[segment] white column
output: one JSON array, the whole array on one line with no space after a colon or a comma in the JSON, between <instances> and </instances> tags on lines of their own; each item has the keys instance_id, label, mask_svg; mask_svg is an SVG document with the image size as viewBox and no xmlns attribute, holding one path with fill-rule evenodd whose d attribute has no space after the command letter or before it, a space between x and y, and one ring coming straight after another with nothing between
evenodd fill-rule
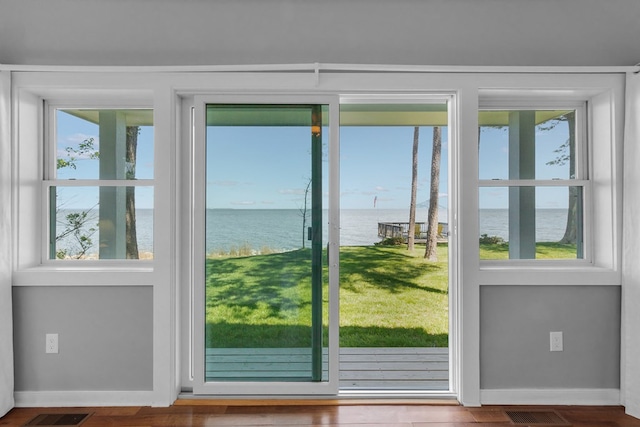
<instances>
[{"instance_id":1,"label":"white column","mask_svg":"<svg viewBox=\"0 0 640 427\"><path fill-rule=\"evenodd\" d=\"M622 285L623 313L623 332L622 379L621 384L627 413L640 419L640 336L637 332L640 328L640 266L638 260L640 256L640 224L638 220L640 213L640 188L638 184L640 180L640 148L640 74L627 73L624 155L624 171L623 194L624 201L623 220L623 260L622 265L623 281Z\"/></svg>"},{"instance_id":2,"label":"white column","mask_svg":"<svg viewBox=\"0 0 640 427\"><path fill-rule=\"evenodd\" d=\"M536 226L535 219L535 187L509 187L509 258L514 259L535 259L535 230ZM535 111L514 111L509 114L509 179L535 179Z\"/></svg>"},{"instance_id":3,"label":"white column","mask_svg":"<svg viewBox=\"0 0 640 427\"><path fill-rule=\"evenodd\" d=\"M99 224L100 242L99 255L101 259L126 259L125 187L100 187ZM110 180L125 179L126 135L126 118L124 112L114 111L101 111L99 117L99 124L100 180Z\"/></svg>"}]
</instances>

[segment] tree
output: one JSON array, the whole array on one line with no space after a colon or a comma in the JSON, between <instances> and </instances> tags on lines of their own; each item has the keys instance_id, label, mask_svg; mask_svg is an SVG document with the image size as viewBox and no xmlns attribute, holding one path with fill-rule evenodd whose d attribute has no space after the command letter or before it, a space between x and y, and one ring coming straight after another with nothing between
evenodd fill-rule
<instances>
[{"instance_id":1,"label":"tree","mask_svg":"<svg viewBox=\"0 0 640 427\"><path fill-rule=\"evenodd\" d=\"M407 248L410 252L414 250L415 232L415 219L416 205L417 191L418 169L418 157L419 135L419 128L417 125L414 129L413 143L412 160L412 177L411 192L410 209L407 244Z\"/></svg>"},{"instance_id":2,"label":"tree","mask_svg":"<svg viewBox=\"0 0 640 427\"><path fill-rule=\"evenodd\" d=\"M80 259L85 256L87 252L93 245L92 237L97 230L95 227L87 227L88 223L96 219L89 214L96 207L95 206L85 211L77 212L73 212L66 214L63 221L60 221L62 231L58 232L57 227L55 233L55 240L56 244L55 253L55 258L60 259L71 258ZM56 158L56 170L67 168L77 169L77 162L83 158L94 159L99 158L99 153L94 147L94 138L88 138L79 144L78 148L70 147L65 147L66 158ZM71 238L76 247L74 248L58 248L58 243L68 238ZM56 199L56 222L59 212L59 206Z\"/></svg>"},{"instance_id":3,"label":"tree","mask_svg":"<svg viewBox=\"0 0 640 427\"><path fill-rule=\"evenodd\" d=\"M304 201L303 208L300 209L300 213L303 219L302 226L302 248L304 249L306 246L306 241L308 237L307 234L307 224L308 200L308 196L310 189L312 180L310 178L304 191Z\"/></svg>"},{"instance_id":4,"label":"tree","mask_svg":"<svg viewBox=\"0 0 640 427\"><path fill-rule=\"evenodd\" d=\"M93 245L92 237L98 229L94 227L87 228L86 224L94 218L89 214L94 207L88 210L77 213L67 214L63 223L63 231L56 234L56 242L71 236L79 248L72 254L66 249L56 250L56 258L62 258L69 257L82 258ZM135 191L135 187L130 186L125 189L125 223L126 259L139 259L139 253L137 241ZM98 159L100 155L99 151L94 148L94 138L89 138L80 143L78 148L69 147L65 148L66 158L57 158L56 169L69 168L76 169L78 161L82 159ZM136 161L138 136L140 132L140 126L127 126L126 131L125 164L126 164L125 177L128 181L136 178Z\"/></svg>"},{"instance_id":5,"label":"tree","mask_svg":"<svg viewBox=\"0 0 640 427\"><path fill-rule=\"evenodd\" d=\"M126 187L125 203L126 245L126 259L139 259L139 254L137 240L136 219L135 196L135 187ZM126 167L126 179L131 180L135 179L136 170L137 141L140 130L140 126L128 126L126 129L126 155L125 159Z\"/></svg>"},{"instance_id":6,"label":"tree","mask_svg":"<svg viewBox=\"0 0 640 427\"><path fill-rule=\"evenodd\" d=\"M93 245L92 236L97 231L95 227L86 228L86 224L95 219L89 216L92 209L85 211L68 213L62 223L64 228L60 233L56 233L55 241L58 242L66 238L71 237L77 246L75 250L70 251L70 248L56 248L55 255L57 259L73 258L80 259L85 256L87 252Z\"/></svg>"},{"instance_id":7,"label":"tree","mask_svg":"<svg viewBox=\"0 0 640 427\"><path fill-rule=\"evenodd\" d=\"M437 245L438 223L439 179L440 174L441 152L441 129L438 125L433 128L433 145L432 154L431 173L430 196L428 214L428 222L426 248L424 258L433 261L437 261L437 253L436 249Z\"/></svg>"},{"instance_id":8,"label":"tree","mask_svg":"<svg viewBox=\"0 0 640 427\"><path fill-rule=\"evenodd\" d=\"M568 122L569 138L554 151L559 156L546 164L553 165L562 166L569 162L569 174L570 178L575 178L576 151L575 142L575 112L572 111L559 118L555 119L552 123L541 130L549 130L554 128L561 122ZM564 234L559 243L568 244L575 244L577 240L577 225L576 221L578 214L579 196L577 187L569 187L569 194L567 220Z\"/></svg>"}]
</instances>

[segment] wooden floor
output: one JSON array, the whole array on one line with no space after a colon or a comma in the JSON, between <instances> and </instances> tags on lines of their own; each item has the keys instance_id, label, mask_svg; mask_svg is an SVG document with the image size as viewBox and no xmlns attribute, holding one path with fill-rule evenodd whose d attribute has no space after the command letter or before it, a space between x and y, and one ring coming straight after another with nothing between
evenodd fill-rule
<instances>
[{"instance_id":1,"label":"wooden floor","mask_svg":"<svg viewBox=\"0 0 640 427\"><path fill-rule=\"evenodd\" d=\"M369 389L382 390L412 390L443 391L449 389L449 357L447 348L408 348L340 348L340 375L339 386L341 390L365 390ZM245 378L249 380L276 378L302 378L309 375L311 360L310 350L293 348L283 349L211 349L206 350L207 364L207 380L212 381L233 378ZM327 352L325 348L324 357L323 376L326 381L328 375Z\"/></svg>"},{"instance_id":2,"label":"wooden floor","mask_svg":"<svg viewBox=\"0 0 640 427\"><path fill-rule=\"evenodd\" d=\"M120 426L124 427L209 426L285 426L289 427L334 426L367 427L505 427L513 425L507 416L502 407L467 408L459 406L405 404L347 405L272 405L264 401L258 401L255 406L233 405L192 405L178 404L168 408L131 407L113 408L24 408L14 409L0 419L0 426L22 426L40 414L82 412L93 413L81 427ZM574 427L640 427L640 420L625 415L622 407L556 407L552 408ZM524 409L541 409L529 407Z\"/></svg>"}]
</instances>

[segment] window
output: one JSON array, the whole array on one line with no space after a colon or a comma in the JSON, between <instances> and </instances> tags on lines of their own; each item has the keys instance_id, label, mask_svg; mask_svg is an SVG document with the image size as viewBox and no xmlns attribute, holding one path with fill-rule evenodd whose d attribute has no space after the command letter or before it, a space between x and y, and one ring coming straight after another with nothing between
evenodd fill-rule
<instances>
[{"instance_id":1,"label":"window","mask_svg":"<svg viewBox=\"0 0 640 427\"><path fill-rule=\"evenodd\" d=\"M589 187L585 143L581 127L583 123L583 107L563 109L484 109L479 112L479 203L480 259L585 259L585 202L589 196Z\"/></svg>"},{"instance_id":2,"label":"window","mask_svg":"<svg viewBox=\"0 0 640 427\"><path fill-rule=\"evenodd\" d=\"M48 200L47 236L48 240L46 259L58 260L129 259L153 259L153 225L154 171L153 167L154 147L153 111L149 109L106 109L60 108L50 107L49 112L50 123L49 140L45 148L46 161L45 168L44 193Z\"/></svg>"}]
</instances>

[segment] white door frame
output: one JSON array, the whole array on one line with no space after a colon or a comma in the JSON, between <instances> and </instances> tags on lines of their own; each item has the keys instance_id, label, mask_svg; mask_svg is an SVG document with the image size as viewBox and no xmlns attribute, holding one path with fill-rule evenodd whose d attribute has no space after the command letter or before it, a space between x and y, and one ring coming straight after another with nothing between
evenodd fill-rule
<instances>
[{"instance_id":1,"label":"white door frame","mask_svg":"<svg viewBox=\"0 0 640 427\"><path fill-rule=\"evenodd\" d=\"M337 190L337 178L339 145L339 108L337 96L315 95L197 95L194 99L194 120L193 209L193 227L191 231L193 238L193 312L193 394L256 395L334 395L338 394L339 374L338 308L339 248L338 236L339 230L339 194ZM206 105L211 103L228 104L318 104L329 105L329 194L329 245L335 249L329 251L329 331L328 356L329 370L328 381L312 382L295 382L273 381L258 382L238 381L221 381L209 382L205 381L205 343L204 339L205 311L197 307L204 307L205 295L205 237L203 232L205 224L205 214L206 156L205 151Z\"/></svg>"}]
</instances>

